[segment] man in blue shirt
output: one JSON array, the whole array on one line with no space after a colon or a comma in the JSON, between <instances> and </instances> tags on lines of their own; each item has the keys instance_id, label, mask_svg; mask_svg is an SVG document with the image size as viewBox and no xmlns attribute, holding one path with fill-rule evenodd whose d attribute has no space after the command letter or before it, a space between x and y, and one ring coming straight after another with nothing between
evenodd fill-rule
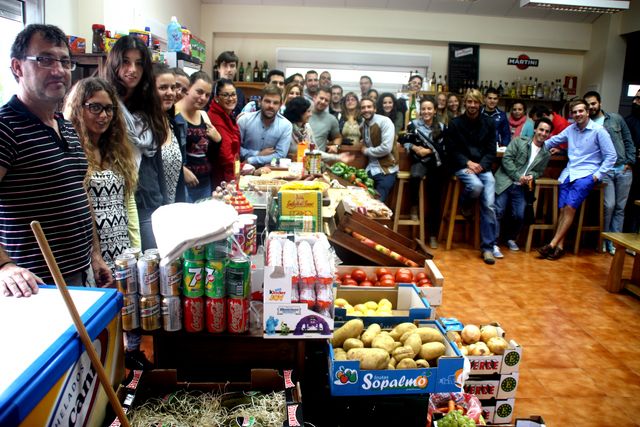
<instances>
[{"instance_id":1,"label":"man in blue shirt","mask_svg":"<svg viewBox=\"0 0 640 427\"><path fill-rule=\"evenodd\" d=\"M261 111L243 114L238 120L238 125L241 135L241 145L240 152L242 160L256 167L260 167L271 163L272 159L286 158L292 138L292 124L278 112L282 102L280 89L274 85L268 85L262 90Z\"/></svg>"},{"instance_id":2,"label":"man in blue shirt","mask_svg":"<svg viewBox=\"0 0 640 427\"><path fill-rule=\"evenodd\" d=\"M563 143L568 143L568 163L558 179L560 183L558 206L560 210L559 222L554 236L550 243L538 249L541 257L554 260L558 259L564 255L563 242L574 218L575 213L596 183L614 166L617 156L610 135L604 127L590 120L587 102L581 98L570 103L574 123L568 127L561 133L547 140L544 145L548 149L554 148Z\"/></svg>"},{"instance_id":3,"label":"man in blue shirt","mask_svg":"<svg viewBox=\"0 0 640 427\"><path fill-rule=\"evenodd\" d=\"M486 93L485 98L485 104L481 111L482 115L493 120L495 125L495 140L498 146L506 146L509 144L511 137L511 132L508 120L506 114L501 110L497 106L499 98L498 91L494 88L489 88Z\"/></svg>"}]
</instances>

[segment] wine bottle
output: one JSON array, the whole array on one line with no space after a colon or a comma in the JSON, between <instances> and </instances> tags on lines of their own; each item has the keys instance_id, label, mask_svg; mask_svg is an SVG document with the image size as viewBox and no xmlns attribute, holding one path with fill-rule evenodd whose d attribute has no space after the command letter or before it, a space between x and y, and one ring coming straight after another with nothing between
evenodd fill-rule
<instances>
[{"instance_id":1,"label":"wine bottle","mask_svg":"<svg viewBox=\"0 0 640 427\"><path fill-rule=\"evenodd\" d=\"M253 69L253 81L255 82L259 82L260 80L260 71L258 66L258 62L256 59Z\"/></svg>"},{"instance_id":2,"label":"wine bottle","mask_svg":"<svg viewBox=\"0 0 640 427\"><path fill-rule=\"evenodd\" d=\"M238 81L244 81L244 75L245 71L243 63L241 61L240 65L238 77Z\"/></svg>"},{"instance_id":3,"label":"wine bottle","mask_svg":"<svg viewBox=\"0 0 640 427\"><path fill-rule=\"evenodd\" d=\"M499 83L499 85L497 89L498 93L498 96L501 97L504 95L504 88L502 82L502 80L500 80Z\"/></svg>"}]
</instances>

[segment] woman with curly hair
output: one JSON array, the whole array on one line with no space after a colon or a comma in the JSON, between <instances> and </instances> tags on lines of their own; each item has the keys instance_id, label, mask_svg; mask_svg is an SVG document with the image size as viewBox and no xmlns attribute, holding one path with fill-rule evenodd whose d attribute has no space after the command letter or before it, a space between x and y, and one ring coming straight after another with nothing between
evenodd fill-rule
<instances>
[{"instance_id":1,"label":"woman with curly hair","mask_svg":"<svg viewBox=\"0 0 640 427\"><path fill-rule=\"evenodd\" d=\"M126 249L140 244L137 213L134 195L138 178L132 147L127 142L126 128L122 116L117 107L118 101L114 88L105 80L98 78L88 78L78 82L66 101L65 114L73 124L77 132L87 158L88 168L85 183L95 215L102 256L107 265L113 270L115 258Z\"/></svg>"},{"instance_id":2,"label":"woman with curly hair","mask_svg":"<svg viewBox=\"0 0 640 427\"><path fill-rule=\"evenodd\" d=\"M377 114L379 114L388 117L394 124L395 132L397 136L404 126L404 115L397 110L397 100L395 96L391 93L387 92L380 95L377 101Z\"/></svg>"}]
</instances>

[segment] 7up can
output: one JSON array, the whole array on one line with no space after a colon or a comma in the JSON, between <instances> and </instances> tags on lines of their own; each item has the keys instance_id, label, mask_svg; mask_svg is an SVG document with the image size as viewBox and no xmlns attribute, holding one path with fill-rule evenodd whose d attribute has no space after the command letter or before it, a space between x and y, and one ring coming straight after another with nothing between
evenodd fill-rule
<instances>
[{"instance_id":1,"label":"7up can","mask_svg":"<svg viewBox=\"0 0 640 427\"><path fill-rule=\"evenodd\" d=\"M250 262L247 258L239 257L228 261L225 271L225 283L227 296L234 298L249 298L250 294L250 285L251 281L250 270Z\"/></svg>"},{"instance_id":2,"label":"7up can","mask_svg":"<svg viewBox=\"0 0 640 427\"><path fill-rule=\"evenodd\" d=\"M205 293L207 297L214 298L223 298L226 294L224 278L224 272L225 268L223 260L208 260L205 265Z\"/></svg>"},{"instance_id":3,"label":"7up can","mask_svg":"<svg viewBox=\"0 0 640 427\"><path fill-rule=\"evenodd\" d=\"M190 298L204 296L204 261L194 261L185 259L183 267L183 295Z\"/></svg>"}]
</instances>

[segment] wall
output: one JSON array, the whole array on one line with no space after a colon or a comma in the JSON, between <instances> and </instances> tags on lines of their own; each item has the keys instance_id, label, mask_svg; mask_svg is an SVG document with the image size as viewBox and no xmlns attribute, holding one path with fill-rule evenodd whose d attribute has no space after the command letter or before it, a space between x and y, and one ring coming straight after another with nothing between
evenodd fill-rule
<instances>
[{"instance_id":1,"label":"wall","mask_svg":"<svg viewBox=\"0 0 640 427\"><path fill-rule=\"evenodd\" d=\"M626 11L621 14L622 19L621 21L619 34L626 34L637 31L640 31L640 1L636 0L632 0L630 3L630 8Z\"/></svg>"}]
</instances>

